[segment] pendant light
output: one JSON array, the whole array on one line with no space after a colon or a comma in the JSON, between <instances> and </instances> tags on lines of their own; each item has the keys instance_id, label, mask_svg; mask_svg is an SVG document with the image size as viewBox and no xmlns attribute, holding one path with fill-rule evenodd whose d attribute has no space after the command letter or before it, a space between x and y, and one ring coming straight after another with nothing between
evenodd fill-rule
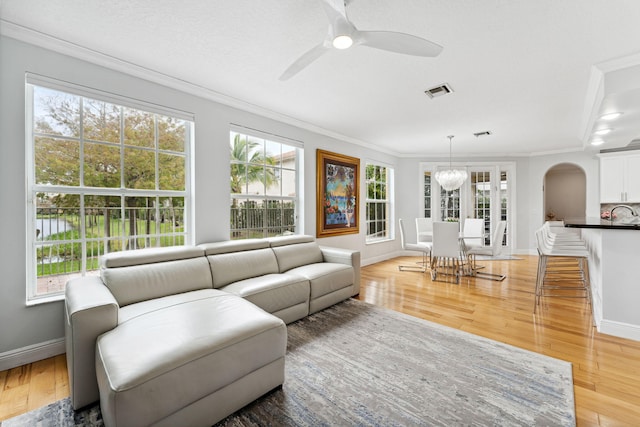
<instances>
[{"instance_id":1,"label":"pendant light","mask_svg":"<svg viewBox=\"0 0 640 427\"><path fill-rule=\"evenodd\" d=\"M452 168L451 163L451 150L452 144L451 140L455 136L451 135L446 137L449 138L450 152L450 164L448 170L437 171L435 174L435 178L442 188L448 191L452 191L459 188L467 178L467 172L463 170L457 170Z\"/></svg>"}]
</instances>

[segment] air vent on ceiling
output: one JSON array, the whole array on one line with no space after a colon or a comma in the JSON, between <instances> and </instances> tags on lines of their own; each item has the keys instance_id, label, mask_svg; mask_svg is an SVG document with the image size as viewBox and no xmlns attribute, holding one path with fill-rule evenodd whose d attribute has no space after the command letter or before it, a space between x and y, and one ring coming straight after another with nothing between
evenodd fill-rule
<instances>
[{"instance_id":1,"label":"air vent on ceiling","mask_svg":"<svg viewBox=\"0 0 640 427\"><path fill-rule=\"evenodd\" d=\"M445 95L454 91L453 90L447 83L444 83L444 84L425 90L425 94L429 96L431 98L433 98Z\"/></svg>"},{"instance_id":2,"label":"air vent on ceiling","mask_svg":"<svg viewBox=\"0 0 640 427\"><path fill-rule=\"evenodd\" d=\"M474 133L474 136L477 137L488 136L492 134L492 132L490 131L484 131L480 132Z\"/></svg>"}]
</instances>

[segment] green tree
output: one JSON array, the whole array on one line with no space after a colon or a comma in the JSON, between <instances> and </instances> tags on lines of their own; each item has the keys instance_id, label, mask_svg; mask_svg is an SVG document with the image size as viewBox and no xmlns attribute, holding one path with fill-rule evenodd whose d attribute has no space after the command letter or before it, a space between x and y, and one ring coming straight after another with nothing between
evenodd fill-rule
<instances>
[{"instance_id":1,"label":"green tree","mask_svg":"<svg viewBox=\"0 0 640 427\"><path fill-rule=\"evenodd\" d=\"M381 200L386 199L386 168L369 164L366 167L365 174L367 185L367 198L375 200Z\"/></svg>"},{"instance_id":2,"label":"green tree","mask_svg":"<svg viewBox=\"0 0 640 427\"><path fill-rule=\"evenodd\" d=\"M276 164L276 160L271 157L266 157L263 152L261 145L255 142L250 141L245 137L243 138L240 134L236 134L231 145L231 192L234 194L239 194L243 192L243 188L247 185L254 182L263 182L267 188L277 180L273 168L264 168L264 165L272 166Z\"/></svg>"},{"instance_id":3,"label":"green tree","mask_svg":"<svg viewBox=\"0 0 640 427\"><path fill-rule=\"evenodd\" d=\"M274 168L264 166L274 166L277 162L275 158L264 155L263 146L256 142L251 141L245 136L236 133L230 146L230 158L231 163L230 174L231 194L243 194L246 190L246 186L252 183L257 182L263 183L267 188L277 182ZM231 228L247 228L247 224L258 219L243 216L242 210L238 208L238 203L236 198L232 199L231 214ZM262 209L266 209L265 205Z\"/></svg>"},{"instance_id":4,"label":"green tree","mask_svg":"<svg viewBox=\"0 0 640 427\"><path fill-rule=\"evenodd\" d=\"M39 87L34 90L35 171L37 183L64 186L80 186L80 165L84 164L82 182L85 187L119 188L152 190L156 190L156 170L158 174L159 190L185 190L185 161L186 121L123 107L103 101L94 100ZM136 243L138 210L144 211L145 229L149 232L154 215L150 213L155 203L155 197L127 197L125 202L129 216L129 247L136 247ZM111 235L110 219L113 211L119 204L119 197L86 195L85 204L92 207L88 212L90 225L98 223L97 216L104 215L104 233L107 238ZM158 154L158 166L154 151L157 140L159 149L167 151ZM84 140L83 155L81 159L79 137ZM77 197L66 197L67 202L78 203ZM58 202L65 196L60 194Z\"/></svg>"}]
</instances>

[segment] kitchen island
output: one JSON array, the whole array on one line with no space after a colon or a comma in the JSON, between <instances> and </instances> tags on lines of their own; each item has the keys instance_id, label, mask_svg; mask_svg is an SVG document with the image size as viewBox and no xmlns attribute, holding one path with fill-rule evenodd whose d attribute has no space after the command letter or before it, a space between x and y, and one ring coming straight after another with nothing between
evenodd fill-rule
<instances>
[{"instance_id":1,"label":"kitchen island","mask_svg":"<svg viewBox=\"0 0 640 427\"><path fill-rule=\"evenodd\" d=\"M589 251L589 270L592 298L594 321L599 332L640 341L640 224L597 219L565 220L565 227L579 228Z\"/></svg>"}]
</instances>

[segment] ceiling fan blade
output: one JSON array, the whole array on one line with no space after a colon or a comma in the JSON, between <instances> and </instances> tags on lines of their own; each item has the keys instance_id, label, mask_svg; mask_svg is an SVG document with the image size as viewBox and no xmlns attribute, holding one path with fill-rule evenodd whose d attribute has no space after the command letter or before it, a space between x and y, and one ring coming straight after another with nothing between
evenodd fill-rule
<instances>
[{"instance_id":1,"label":"ceiling fan blade","mask_svg":"<svg viewBox=\"0 0 640 427\"><path fill-rule=\"evenodd\" d=\"M328 37L331 41L337 36L345 35L350 37L358 31L353 24L347 19L345 4L344 0L321 0L321 2L329 21L329 33Z\"/></svg>"},{"instance_id":2,"label":"ceiling fan blade","mask_svg":"<svg viewBox=\"0 0 640 427\"><path fill-rule=\"evenodd\" d=\"M322 44L316 46L305 53L290 65L283 73L279 78L279 80L283 81L287 80L296 74L316 60L329 49L324 41Z\"/></svg>"},{"instance_id":3,"label":"ceiling fan blade","mask_svg":"<svg viewBox=\"0 0 640 427\"><path fill-rule=\"evenodd\" d=\"M321 0L323 8L329 19L329 22L333 23L337 20L343 20L348 21L346 14L346 12L344 0Z\"/></svg>"},{"instance_id":4,"label":"ceiling fan blade","mask_svg":"<svg viewBox=\"0 0 640 427\"><path fill-rule=\"evenodd\" d=\"M384 31L358 31L356 37L356 43L375 48L392 52L416 56L427 57L433 57L438 55L442 51L443 47L437 44L422 38L404 33Z\"/></svg>"}]
</instances>

